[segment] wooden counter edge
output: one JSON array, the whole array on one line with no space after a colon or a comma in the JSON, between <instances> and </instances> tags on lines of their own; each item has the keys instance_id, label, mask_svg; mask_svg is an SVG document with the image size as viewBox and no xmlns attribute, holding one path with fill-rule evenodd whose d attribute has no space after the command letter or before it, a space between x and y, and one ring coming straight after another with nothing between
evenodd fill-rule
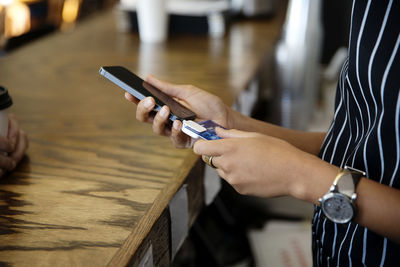
<instances>
[{"instance_id":1,"label":"wooden counter edge","mask_svg":"<svg viewBox=\"0 0 400 267\"><path fill-rule=\"evenodd\" d=\"M182 185L186 178L188 177L194 166L199 159L199 156L189 152L188 155L185 159L181 169L179 169L171 183L163 189L154 202L148 213L143 216L121 247L107 265L108 266L124 266L131 265L132 262L136 262L135 255L141 245L147 242L143 242L149 234L159 218L167 208L169 202ZM193 218L190 219L193 223Z\"/></svg>"}]
</instances>

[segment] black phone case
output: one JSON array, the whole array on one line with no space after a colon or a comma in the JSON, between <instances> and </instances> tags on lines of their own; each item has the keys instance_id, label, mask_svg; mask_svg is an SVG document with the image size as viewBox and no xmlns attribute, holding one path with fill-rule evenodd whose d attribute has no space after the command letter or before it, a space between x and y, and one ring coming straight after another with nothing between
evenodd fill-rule
<instances>
[{"instance_id":1,"label":"black phone case","mask_svg":"<svg viewBox=\"0 0 400 267\"><path fill-rule=\"evenodd\" d=\"M146 82L136 75L125 68L121 66L105 66L100 69L100 74L104 76L114 83L140 100L144 99L145 97L152 96L157 104L156 110L159 110L162 106L167 105L170 109L171 112L170 119L173 120L177 119L182 120L192 120L196 118L196 114L192 111L182 105L171 97L161 91L150 84Z\"/></svg>"}]
</instances>

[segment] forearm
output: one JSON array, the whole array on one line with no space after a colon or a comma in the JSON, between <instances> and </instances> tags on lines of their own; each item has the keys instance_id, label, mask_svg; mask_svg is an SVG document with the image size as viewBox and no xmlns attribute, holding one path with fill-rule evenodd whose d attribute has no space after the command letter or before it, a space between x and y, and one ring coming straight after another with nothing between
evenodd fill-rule
<instances>
[{"instance_id":1,"label":"forearm","mask_svg":"<svg viewBox=\"0 0 400 267\"><path fill-rule=\"evenodd\" d=\"M356 222L381 235L386 237L400 244L400 209L399 211L400 203L400 190L384 185L369 179L364 178L361 179L357 188L357 199L356 201L358 209L358 213L356 217Z\"/></svg>"},{"instance_id":2,"label":"forearm","mask_svg":"<svg viewBox=\"0 0 400 267\"><path fill-rule=\"evenodd\" d=\"M282 127L269 123L254 119L243 115L238 112L233 111L233 128L245 131L256 132L279 138L288 142L299 149L304 151L313 155L317 155L322 145L326 133L318 132L310 132L298 131Z\"/></svg>"}]
</instances>

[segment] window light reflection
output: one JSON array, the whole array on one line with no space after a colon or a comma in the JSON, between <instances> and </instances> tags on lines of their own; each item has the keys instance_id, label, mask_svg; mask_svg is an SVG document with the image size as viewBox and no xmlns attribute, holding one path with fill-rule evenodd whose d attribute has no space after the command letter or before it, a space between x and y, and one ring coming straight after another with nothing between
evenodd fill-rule
<instances>
[{"instance_id":1,"label":"window light reflection","mask_svg":"<svg viewBox=\"0 0 400 267\"><path fill-rule=\"evenodd\" d=\"M21 35L30 31L31 25L31 16L29 7L25 4L17 1L14 1L6 6L5 23L5 37L9 38Z\"/></svg>"}]
</instances>

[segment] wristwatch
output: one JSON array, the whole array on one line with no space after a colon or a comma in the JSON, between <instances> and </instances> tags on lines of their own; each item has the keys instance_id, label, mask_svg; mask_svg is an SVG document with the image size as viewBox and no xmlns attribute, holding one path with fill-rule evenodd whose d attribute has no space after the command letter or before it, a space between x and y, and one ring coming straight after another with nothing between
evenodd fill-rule
<instances>
[{"instance_id":1,"label":"wristwatch","mask_svg":"<svg viewBox=\"0 0 400 267\"><path fill-rule=\"evenodd\" d=\"M342 224L350 222L354 217L356 213L356 208L355 201L358 195L355 193L357 185L361 177L365 176L367 174L365 172L346 166L345 168L340 170L328 192L321 198L319 200L321 208L325 216L333 222Z\"/></svg>"}]
</instances>

